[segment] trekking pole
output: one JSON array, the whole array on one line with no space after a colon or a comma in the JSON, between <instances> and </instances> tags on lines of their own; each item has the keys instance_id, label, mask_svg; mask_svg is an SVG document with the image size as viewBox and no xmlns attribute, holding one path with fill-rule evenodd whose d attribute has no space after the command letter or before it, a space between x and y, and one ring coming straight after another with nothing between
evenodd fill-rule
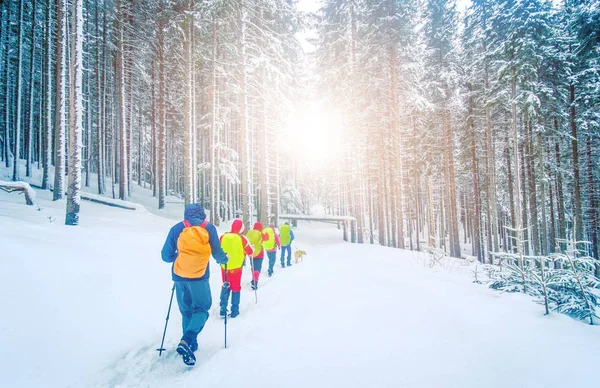
<instances>
[{"instance_id":1,"label":"trekking pole","mask_svg":"<svg viewBox=\"0 0 600 388\"><path fill-rule=\"evenodd\" d=\"M161 343L160 348L156 349L159 353L159 358L162 354L162 350L163 351L167 350L163 347L164 345L164 341L166 333L171 308L172 304L173 297L175 290L175 284L174 282L172 289L168 311L166 318L166 321L163 334Z\"/></svg>"},{"instance_id":2,"label":"trekking pole","mask_svg":"<svg viewBox=\"0 0 600 388\"><path fill-rule=\"evenodd\" d=\"M227 347L227 306L224 318L224 348L226 349ZM223 288L228 289L229 287L229 283L227 279L227 264L225 264L224 267L224 279ZM226 307L228 304L228 299L227 302Z\"/></svg>"},{"instance_id":3,"label":"trekking pole","mask_svg":"<svg viewBox=\"0 0 600 388\"><path fill-rule=\"evenodd\" d=\"M252 272L251 276L253 281L254 281L254 273L253 258L249 256L249 258L251 265L251 272ZM255 295L255 304L257 304L257 284L255 284L255 289L254 287Z\"/></svg>"}]
</instances>

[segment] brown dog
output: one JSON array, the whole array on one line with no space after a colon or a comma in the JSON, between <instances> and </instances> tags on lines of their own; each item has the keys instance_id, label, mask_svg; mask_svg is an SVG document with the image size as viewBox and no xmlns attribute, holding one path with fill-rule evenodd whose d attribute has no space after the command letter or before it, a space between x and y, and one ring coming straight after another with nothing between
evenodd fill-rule
<instances>
[{"instance_id":1,"label":"brown dog","mask_svg":"<svg viewBox=\"0 0 600 388\"><path fill-rule=\"evenodd\" d=\"M295 262L296 264L301 261L303 261L303 256L307 254L306 253L304 250L296 250L294 253Z\"/></svg>"}]
</instances>

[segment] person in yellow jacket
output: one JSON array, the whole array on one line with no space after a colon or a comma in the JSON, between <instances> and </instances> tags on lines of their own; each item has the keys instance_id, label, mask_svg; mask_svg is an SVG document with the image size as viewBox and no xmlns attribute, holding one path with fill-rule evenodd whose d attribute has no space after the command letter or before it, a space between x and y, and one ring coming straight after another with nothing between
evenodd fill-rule
<instances>
[{"instance_id":1,"label":"person in yellow jacket","mask_svg":"<svg viewBox=\"0 0 600 388\"><path fill-rule=\"evenodd\" d=\"M236 318L239 314L239 307L241 292L241 284L242 268L244 261L246 255L252 257L254 250L252 246L246 237L241 234L244 232L244 226L241 220L237 219L232 223L231 232L225 234L220 238L221 248L228 256L227 271L225 271L225 266L221 266L223 285L220 298L220 316L224 317L227 313L227 309L231 293L231 318Z\"/></svg>"},{"instance_id":2,"label":"person in yellow jacket","mask_svg":"<svg viewBox=\"0 0 600 388\"><path fill-rule=\"evenodd\" d=\"M271 277L273 273L273 268L275 264L276 260L276 255L277 251L280 247L280 242L279 237L273 225L263 229L263 233L267 235L268 239L264 242L263 241L263 246L266 252L269 259L269 263L268 276Z\"/></svg>"},{"instance_id":3,"label":"person in yellow jacket","mask_svg":"<svg viewBox=\"0 0 600 388\"><path fill-rule=\"evenodd\" d=\"M295 238L294 234L290 227L289 223L286 222L280 229L281 258L280 256L281 264L282 268L285 268L286 264L285 257L287 251L287 267L291 266L291 244Z\"/></svg>"},{"instance_id":4,"label":"person in yellow jacket","mask_svg":"<svg viewBox=\"0 0 600 388\"><path fill-rule=\"evenodd\" d=\"M246 235L251 244L253 245L254 251L252 258L252 275L251 288L255 291L258 287L258 283L262 267L262 263L264 258L263 242L268 241L269 237L268 235L262 232L263 228L262 224L260 222L256 222L253 227Z\"/></svg>"}]
</instances>

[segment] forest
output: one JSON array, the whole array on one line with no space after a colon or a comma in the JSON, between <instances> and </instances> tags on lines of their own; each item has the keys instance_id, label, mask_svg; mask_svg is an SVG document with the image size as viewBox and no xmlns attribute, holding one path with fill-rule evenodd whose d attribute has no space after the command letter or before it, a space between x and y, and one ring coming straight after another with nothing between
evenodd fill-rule
<instances>
[{"instance_id":1,"label":"forest","mask_svg":"<svg viewBox=\"0 0 600 388\"><path fill-rule=\"evenodd\" d=\"M415 250L438 247L454 257L470 255L487 264L503 252L540 257L565 250L570 240L585 254L599 260L600 169L600 1L484 0L461 1L443 0L323 0L314 13L299 9L303 1L285 0L1 0L0 61L0 159L15 181L30 179L40 170L40 189L52 190L54 200L66 199L66 224L79 224L80 192L85 189L126 201L135 190L150 189L160 210L169 195L205 205L214 224L240 217L247 226L256 219L276 226L281 214L308 214L314 204L322 204L330 214L356 218L350 233L352 241ZM322 115L302 122L315 127L305 132L294 120L310 114ZM320 109L309 109L316 100Z\"/></svg>"}]
</instances>

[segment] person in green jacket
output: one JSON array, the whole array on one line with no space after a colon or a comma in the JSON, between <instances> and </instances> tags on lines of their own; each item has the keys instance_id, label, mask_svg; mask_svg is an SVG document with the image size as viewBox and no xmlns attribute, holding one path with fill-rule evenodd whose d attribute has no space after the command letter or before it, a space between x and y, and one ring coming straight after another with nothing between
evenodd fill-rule
<instances>
[{"instance_id":1,"label":"person in green jacket","mask_svg":"<svg viewBox=\"0 0 600 388\"><path fill-rule=\"evenodd\" d=\"M287 267L291 266L291 244L295 238L294 234L290 226L287 222L280 228L280 232L281 256L281 265L283 269L286 265L285 258L287 251Z\"/></svg>"}]
</instances>

